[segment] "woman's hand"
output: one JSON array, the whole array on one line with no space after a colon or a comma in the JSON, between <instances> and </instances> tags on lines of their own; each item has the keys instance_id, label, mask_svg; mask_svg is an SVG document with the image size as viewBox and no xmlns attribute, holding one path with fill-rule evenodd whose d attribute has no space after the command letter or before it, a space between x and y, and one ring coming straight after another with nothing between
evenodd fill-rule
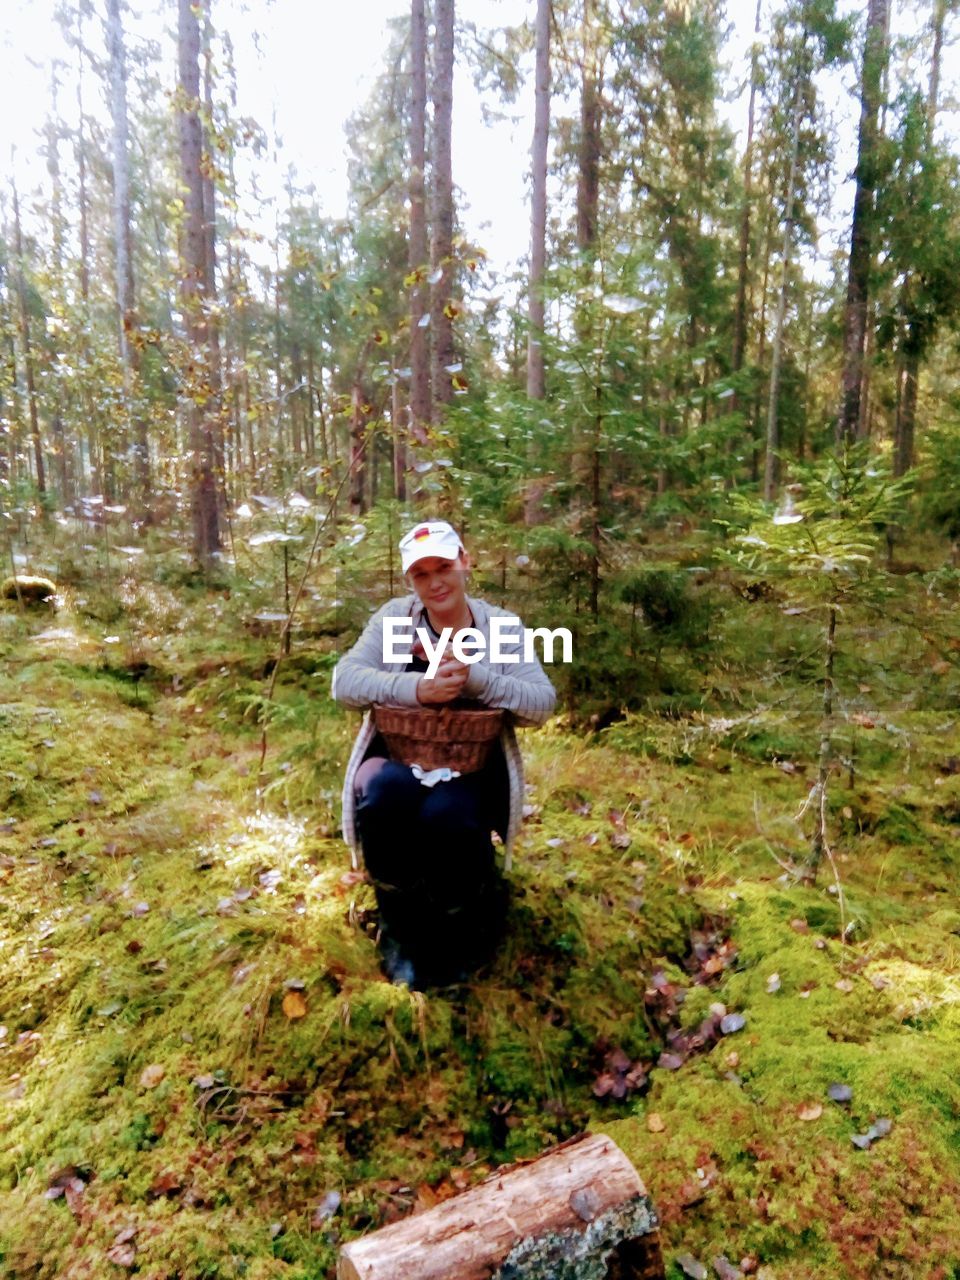
<instances>
[{"instance_id":1,"label":"woman's hand","mask_svg":"<svg viewBox=\"0 0 960 1280\"><path fill-rule=\"evenodd\" d=\"M450 655L441 659L436 675L431 680L422 675L417 687L417 698L422 705L437 705L454 700L460 693L469 675L470 667Z\"/></svg>"}]
</instances>

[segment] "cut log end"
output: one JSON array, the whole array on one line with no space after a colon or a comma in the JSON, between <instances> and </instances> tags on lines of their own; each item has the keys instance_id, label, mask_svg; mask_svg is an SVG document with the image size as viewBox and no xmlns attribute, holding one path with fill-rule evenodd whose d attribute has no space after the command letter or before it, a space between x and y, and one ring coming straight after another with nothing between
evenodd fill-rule
<instances>
[{"instance_id":1,"label":"cut log end","mask_svg":"<svg viewBox=\"0 0 960 1280\"><path fill-rule=\"evenodd\" d=\"M18 575L5 578L0 586L0 598L9 601L22 601L26 603L37 604L46 603L57 594L57 585L47 577L28 575Z\"/></svg>"}]
</instances>

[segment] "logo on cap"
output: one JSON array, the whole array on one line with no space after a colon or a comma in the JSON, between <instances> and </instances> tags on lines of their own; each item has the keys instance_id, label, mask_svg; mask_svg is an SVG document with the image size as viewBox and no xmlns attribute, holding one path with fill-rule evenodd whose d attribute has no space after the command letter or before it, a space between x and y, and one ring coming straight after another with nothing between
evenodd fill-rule
<instances>
[{"instance_id":1,"label":"logo on cap","mask_svg":"<svg viewBox=\"0 0 960 1280\"><path fill-rule=\"evenodd\" d=\"M413 538L416 542L430 536L430 530L428 526L424 526L414 531Z\"/></svg>"}]
</instances>

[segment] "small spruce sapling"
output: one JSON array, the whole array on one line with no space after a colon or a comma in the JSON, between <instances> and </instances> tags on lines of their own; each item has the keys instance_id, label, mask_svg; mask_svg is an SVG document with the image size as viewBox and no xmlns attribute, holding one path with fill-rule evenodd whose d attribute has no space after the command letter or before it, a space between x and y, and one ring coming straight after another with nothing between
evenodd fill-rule
<instances>
[{"instance_id":1,"label":"small spruce sapling","mask_svg":"<svg viewBox=\"0 0 960 1280\"><path fill-rule=\"evenodd\" d=\"M826 457L811 467L797 468L798 482L786 487L777 512L771 513L769 505L739 494L731 499L739 519L726 523L739 526L733 556L740 567L786 581L790 599L784 615L808 614L822 618L820 654L823 687L819 721L818 773L800 815L812 815L808 854L797 874L813 883L824 854L831 857L827 837L827 786L837 740L837 687L836 664L841 631L854 607L877 608L887 596L887 575L880 566L878 552L888 523L900 518L914 479L912 474L896 479L881 461L871 457L862 443Z\"/></svg>"}]
</instances>

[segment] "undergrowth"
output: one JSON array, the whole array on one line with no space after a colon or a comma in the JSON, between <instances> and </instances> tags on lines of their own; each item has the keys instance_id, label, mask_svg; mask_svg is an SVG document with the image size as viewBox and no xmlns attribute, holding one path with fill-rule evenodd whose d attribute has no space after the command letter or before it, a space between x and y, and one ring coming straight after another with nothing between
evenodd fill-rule
<instances>
[{"instance_id":1,"label":"undergrowth","mask_svg":"<svg viewBox=\"0 0 960 1280\"><path fill-rule=\"evenodd\" d=\"M960 1269L960 1085L960 920L955 891L959 791L955 601L918 583L904 588L903 617L851 619L855 637L842 656L843 717L828 804L837 878L825 864L815 887L797 883L785 870L803 849L800 809L816 770L817 636L808 622L786 620L778 599L713 588L709 652L671 653L668 626L654 638L662 681L599 734L570 733L557 724L523 735L529 802L515 857L508 936L494 965L469 985L421 995L388 985L378 972L373 891L352 869L338 830L339 785L357 720L328 700L336 637L300 635L264 710L276 641L249 626L251 599L234 586L213 594L163 576L127 576L111 602L78 575L56 615L0 613L0 1272L35 1280L106 1276L126 1266L149 1278L332 1276L339 1243L472 1185L494 1169L587 1128L610 1132L635 1161L660 1212L669 1276L680 1277L677 1256L727 1257L766 1277L950 1277ZM743 1016L743 1028L689 1040L720 1008ZM705 931L723 940L723 964L697 961ZM610 1091L617 1059L635 1066L630 1085ZM851 1140L883 1119L890 1129L860 1148ZM665 984L676 994L668 1020L657 1002ZM268 751L260 770L261 722L266 712ZM682 667L682 690L663 691Z\"/></svg>"}]
</instances>

